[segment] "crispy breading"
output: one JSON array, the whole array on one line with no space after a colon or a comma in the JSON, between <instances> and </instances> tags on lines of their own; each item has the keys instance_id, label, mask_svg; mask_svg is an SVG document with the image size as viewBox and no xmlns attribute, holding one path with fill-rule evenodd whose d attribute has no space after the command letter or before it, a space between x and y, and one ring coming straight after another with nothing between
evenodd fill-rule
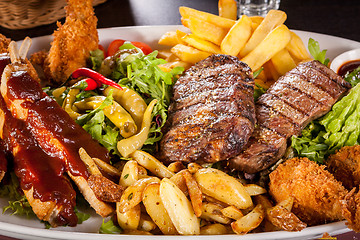
<instances>
[{"instance_id":1,"label":"crispy breading","mask_svg":"<svg viewBox=\"0 0 360 240\"><path fill-rule=\"evenodd\" d=\"M0 34L0 53L4 53L8 52L8 47L11 41L10 39L5 37L4 35Z\"/></svg>"},{"instance_id":2,"label":"crispy breading","mask_svg":"<svg viewBox=\"0 0 360 240\"><path fill-rule=\"evenodd\" d=\"M288 160L280 165L269 175L270 177L269 192L278 203L286 199L290 196L294 198L294 204L292 210L301 220L309 225L314 225L343 219L341 207L341 201L345 198L347 191L340 182L337 181L325 168L325 166L320 166L316 163L306 158L294 158Z\"/></svg>"},{"instance_id":3,"label":"crispy breading","mask_svg":"<svg viewBox=\"0 0 360 240\"><path fill-rule=\"evenodd\" d=\"M334 154L329 157L326 162L329 172L331 172L337 180L339 180L349 191L355 187L359 186L360 182L360 145L354 146L346 146L342 148Z\"/></svg>"},{"instance_id":4,"label":"crispy breading","mask_svg":"<svg viewBox=\"0 0 360 240\"><path fill-rule=\"evenodd\" d=\"M341 201L342 205L343 215L347 221L346 225L351 229L352 229L356 232L360 232L360 191L356 192L357 188L353 188L346 196L344 200Z\"/></svg>"},{"instance_id":5,"label":"crispy breading","mask_svg":"<svg viewBox=\"0 0 360 240\"><path fill-rule=\"evenodd\" d=\"M97 20L92 5L92 0L67 0L66 13L66 19L64 24L62 26L58 21L58 30L53 33L54 37L46 62L49 66L45 68L45 72L55 83L60 84L66 81L73 71L80 67L86 66L86 61L90 54L89 52L98 48L98 43Z\"/></svg>"}]
</instances>

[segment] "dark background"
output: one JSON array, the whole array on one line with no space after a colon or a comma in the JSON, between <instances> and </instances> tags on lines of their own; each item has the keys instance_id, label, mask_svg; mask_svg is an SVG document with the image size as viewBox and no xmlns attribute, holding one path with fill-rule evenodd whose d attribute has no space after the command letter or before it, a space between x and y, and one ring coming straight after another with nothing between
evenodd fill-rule
<instances>
[{"instance_id":1,"label":"dark background","mask_svg":"<svg viewBox=\"0 0 360 240\"><path fill-rule=\"evenodd\" d=\"M360 41L360 33L359 29L360 17L360 0L282 0L279 8L287 13L288 18L285 23L290 29L302 30L332 35L354 40ZM98 28L126 26L151 25L166 25L181 24L178 9L179 6L186 6L216 14L218 14L217 5L218 0L109 0L104 3L95 7L95 13L98 18ZM33 37L52 34L57 27L55 23L37 27L31 29L17 30L11 30L0 27L0 32L13 40L20 40L27 36ZM360 239L360 235L352 232L336 236L336 240L353 240ZM0 239L12 239L10 238L0 236ZM59 21L63 22L64 18Z\"/></svg>"}]
</instances>

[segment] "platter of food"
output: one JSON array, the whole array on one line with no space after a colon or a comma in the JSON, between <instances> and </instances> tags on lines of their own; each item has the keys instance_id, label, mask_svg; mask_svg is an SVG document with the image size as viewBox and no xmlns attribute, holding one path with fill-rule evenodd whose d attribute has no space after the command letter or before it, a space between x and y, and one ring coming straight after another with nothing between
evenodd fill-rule
<instances>
[{"instance_id":1,"label":"platter of food","mask_svg":"<svg viewBox=\"0 0 360 240\"><path fill-rule=\"evenodd\" d=\"M119 234L121 235L105 234L99 235L98 232L103 220L100 216L96 215L94 211L88 209L91 216L88 220L74 227L60 227L49 229L44 229L44 224L38 221L35 217L29 218L12 215L5 213L0 215L0 234L23 239L121 239L127 239L129 235ZM113 39L126 39L132 41L138 41L146 43L156 50L161 50L167 48L158 44L158 41L164 33L171 31L175 31L179 29L187 31L183 26L143 26L139 27L125 27L102 29L98 29L99 37L99 42L106 48ZM297 232L292 232L280 231L274 232L252 233L240 236L236 235L206 236L207 239L289 239L320 238L325 232L333 235L351 231L346 227L345 222L341 221L322 225L309 227ZM327 57L331 60L342 53L353 49L360 48L360 43L338 37L331 36L309 32L293 30L306 44L310 38L316 39L323 49L327 49ZM29 51L30 54L41 50L50 49L51 36L45 36L32 39L32 44ZM156 236L156 238L163 239L184 239L180 236ZM154 236L139 235L135 238L142 239L154 239ZM0 199L0 204L2 207L7 205L7 199ZM197 236L189 236L185 238L196 239L200 239L203 237Z\"/></svg>"}]
</instances>

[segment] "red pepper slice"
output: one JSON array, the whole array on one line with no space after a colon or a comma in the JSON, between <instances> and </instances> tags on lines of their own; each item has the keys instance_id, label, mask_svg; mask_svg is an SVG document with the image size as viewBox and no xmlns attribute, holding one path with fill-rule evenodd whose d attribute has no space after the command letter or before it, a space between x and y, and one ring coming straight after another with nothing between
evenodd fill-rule
<instances>
[{"instance_id":1,"label":"red pepper slice","mask_svg":"<svg viewBox=\"0 0 360 240\"><path fill-rule=\"evenodd\" d=\"M87 91L94 90L102 85L103 84L101 84L90 78L86 78L78 82L74 85L71 87L74 88L79 89Z\"/></svg>"},{"instance_id":2,"label":"red pepper slice","mask_svg":"<svg viewBox=\"0 0 360 240\"><path fill-rule=\"evenodd\" d=\"M122 90L122 87L112 80L109 79L105 77L99 73L91 69L87 68L79 68L72 73L72 77L75 78L83 77L87 77L92 79L98 83L108 85L119 89Z\"/></svg>"}]
</instances>

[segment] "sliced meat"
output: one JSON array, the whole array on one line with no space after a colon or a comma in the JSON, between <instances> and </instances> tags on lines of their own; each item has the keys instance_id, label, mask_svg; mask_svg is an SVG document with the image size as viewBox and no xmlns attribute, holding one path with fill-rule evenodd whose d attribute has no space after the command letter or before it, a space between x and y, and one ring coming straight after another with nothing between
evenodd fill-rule
<instances>
[{"instance_id":1,"label":"sliced meat","mask_svg":"<svg viewBox=\"0 0 360 240\"><path fill-rule=\"evenodd\" d=\"M96 198L94 193L89 186L87 180L90 175L85 164L81 161L78 150L83 147L90 156L109 161L108 151L92 138L85 130L75 123L67 113L53 100L42 91L36 72L29 63L16 62L11 64L7 65L2 76L1 87L1 94L4 99L9 110L14 118L24 121L27 129L29 130L42 150L47 154L53 157L61 160L64 169L77 186L86 199L99 215L105 217L109 215L113 212L113 208L108 204Z\"/></svg>"},{"instance_id":2,"label":"sliced meat","mask_svg":"<svg viewBox=\"0 0 360 240\"><path fill-rule=\"evenodd\" d=\"M245 63L241 62L235 57L224 55L213 55L196 64L188 70L179 78L174 86L173 101L169 108L168 129L161 142L160 158L165 161L170 162L178 161L191 162L197 161L214 162L220 161L239 154L248 141L250 136L253 131L255 122L255 114L253 97L254 89L254 81L251 70Z\"/></svg>"},{"instance_id":3,"label":"sliced meat","mask_svg":"<svg viewBox=\"0 0 360 240\"><path fill-rule=\"evenodd\" d=\"M256 104L256 114L258 121L257 127L251 137L247 146L243 152L230 160L230 166L235 169L241 170L248 173L254 173L267 168L273 164L282 157L285 152L288 138L294 135L299 135L304 127L311 121L327 113L335 102L345 93L350 89L351 85L324 65L316 61L312 61L301 64L283 76L262 95L258 100Z\"/></svg>"}]
</instances>

